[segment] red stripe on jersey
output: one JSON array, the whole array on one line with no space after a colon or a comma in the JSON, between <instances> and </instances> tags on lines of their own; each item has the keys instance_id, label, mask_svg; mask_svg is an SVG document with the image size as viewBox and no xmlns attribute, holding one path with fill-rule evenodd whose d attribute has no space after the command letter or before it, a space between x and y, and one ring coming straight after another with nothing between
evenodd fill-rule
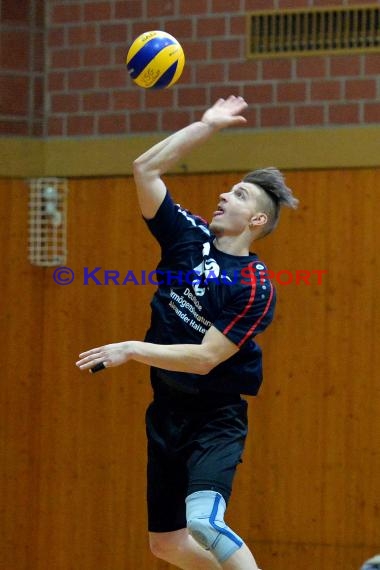
<instances>
[{"instance_id":1,"label":"red stripe on jersey","mask_svg":"<svg viewBox=\"0 0 380 570\"><path fill-rule=\"evenodd\" d=\"M253 267L253 261L248 265L250 272L251 292L249 300L243 311L234 317L234 318L227 327L223 330L223 334L227 334L233 327L248 311L252 305L255 296L256 288L256 278L254 274Z\"/></svg>"},{"instance_id":2,"label":"red stripe on jersey","mask_svg":"<svg viewBox=\"0 0 380 570\"><path fill-rule=\"evenodd\" d=\"M245 336L238 344L239 347L249 338L260 323L268 311L272 300L274 291L272 283L269 281L271 289L269 298L264 310L262 314L253 325L249 330Z\"/></svg>"},{"instance_id":3,"label":"red stripe on jersey","mask_svg":"<svg viewBox=\"0 0 380 570\"><path fill-rule=\"evenodd\" d=\"M194 214L196 215L192 215L196 218L200 220L201 220L201 221L204 225L208 226L208 224L207 220L200 216L200 215Z\"/></svg>"}]
</instances>

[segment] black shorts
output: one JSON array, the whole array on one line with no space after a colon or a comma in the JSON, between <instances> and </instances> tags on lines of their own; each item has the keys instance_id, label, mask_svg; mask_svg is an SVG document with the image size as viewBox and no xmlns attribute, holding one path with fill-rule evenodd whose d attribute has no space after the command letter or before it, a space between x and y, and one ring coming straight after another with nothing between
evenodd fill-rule
<instances>
[{"instance_id":1,"label":"black shorts","mask_svg":"<svg viewBox=\"0 0 380 570\"><path fill-rule=\"evenodd\" d=\"M227 504L231 493L232 483L237 466L241 461L241 457L247 432L247 402L236 394L222 394L210 393L193 395L183 393L169 387L163 387L148 408L146 414L146 425L148 441L147 490L148 512L148 527L150 532L168 532L186 527L186 512L185 499L187 495L200 490L213 490L222 494Z\"/></svg>"}]
</instances>

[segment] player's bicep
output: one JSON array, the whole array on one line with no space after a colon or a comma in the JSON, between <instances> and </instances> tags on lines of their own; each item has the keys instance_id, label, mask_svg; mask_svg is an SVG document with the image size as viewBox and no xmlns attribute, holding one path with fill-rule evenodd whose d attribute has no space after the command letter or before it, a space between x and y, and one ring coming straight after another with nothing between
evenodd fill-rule
<instances>
[{"instance_id":1,"label":"player's bicep","mask_svg":"<svg viewBox=\"0 0 380 570\"><path fill-rule=\"evenodd\" d=\"M137 191L137 195L139 204L142 214L145 219L150 219L154 218L166 195L166 187L162 179L156 173L150 172L147 173L142 169L135 165L134 168L134 178Z\"/></svg>"},{"instance_id":2,"label":"player's bicep","mask_svg":"<svg viewBox=\"0 0 380 570\"><path fill-rule=\"evenodd\" d=\"M214 326L225 336L229 338L236 346L240 348L258 334L264 331L273 319L276 298L275 294L275 290L269 279L260 281L257 276L252 280L251 287L244 287L229 303L225 305L222 312L214 322Z\"/></svg>"},{"instance_id":3,"label":"player's bicep","mask_svg":"<svg viewBox=\"0 0 380 570\"><path fill-rule=\"evenodd\" d=\"M215 327L211 326L204 336L202 343L202 348L211 369L229 358L239 350L237 346L228 338Z\"/></svg>"}]
</instances>

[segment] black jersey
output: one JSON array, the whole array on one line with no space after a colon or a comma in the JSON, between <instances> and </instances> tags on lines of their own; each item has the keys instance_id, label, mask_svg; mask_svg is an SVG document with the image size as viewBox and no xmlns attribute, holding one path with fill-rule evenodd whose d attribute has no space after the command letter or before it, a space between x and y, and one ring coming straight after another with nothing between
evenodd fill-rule
<instances>
[{"instance_id":1,"label":"black jersey","mask_svg":"<svg viewBox=\"0 0 380 570\"><path fill-rule=\"evenodd\" d=\"M204 375L166 371L160 371L168 381L182 389L191 392L213 391L256 395L262 382L262 360L261 349L254 340L255 336L266 328L273 319L275 300L275 289L268 277L266 267L255 254L236 256L219 251L213 244L215 237L210 231L206 221L175 204L167 191L164 200L154 218L146 221L148 227L161 246L161 257L155 275L158 286L151 303L152 314L150 327L145 337L146 341L159 344L200 344L206 332L212 325L239 347L239 351Z\"/></svg>"}]
</instances>

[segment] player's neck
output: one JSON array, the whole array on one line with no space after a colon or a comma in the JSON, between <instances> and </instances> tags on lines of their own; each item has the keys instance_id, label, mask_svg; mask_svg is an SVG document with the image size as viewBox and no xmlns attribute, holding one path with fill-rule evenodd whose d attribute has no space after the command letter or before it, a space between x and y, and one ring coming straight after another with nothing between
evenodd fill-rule
<instances>
[{"instance_id":1,"label":"player's neck","mask_svg":"<svg viewBox=\"0 0 380 570\"><path fill-rule=\"evenodd\" d=\"M214 245L220 252L226 253L230 255L241 256L249 256L249 243L247 243L246 237L242 235L238 236L218 235L214 240Z\"/></svg>"}]
</instances>

